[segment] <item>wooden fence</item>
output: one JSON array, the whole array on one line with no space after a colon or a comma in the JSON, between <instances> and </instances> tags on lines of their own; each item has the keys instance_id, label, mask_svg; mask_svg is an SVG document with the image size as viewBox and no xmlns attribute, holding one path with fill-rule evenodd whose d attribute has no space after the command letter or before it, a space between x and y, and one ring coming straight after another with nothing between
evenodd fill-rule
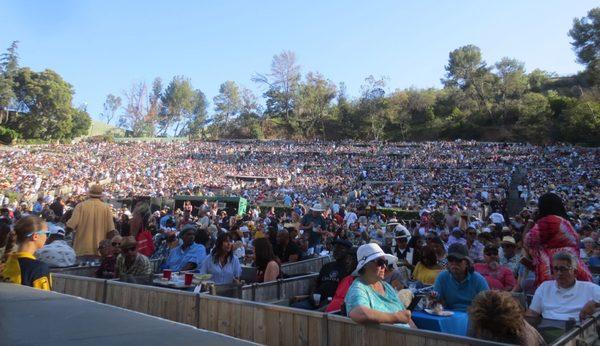
<instances>
[{"instance_id":1,"label":"wooden fence","mask_svg":"<svg viewBox=\"0 0 600 346\"><path fill-rule=\"evenodd\" d=\"M246 300L261 302L273 302L288 299L294 296L309 294L310 290L319 274L317 273L310 274L264 283L258 283L242 286L240 295L236 297Z\"/></svg>"},{"instance_id":2,"label":"wooden fence","mask_svg":"<svg viewBox=\"0 0 600 346\"><path fill-rule=\"evenodd\" d=\"M318 257L296 262L290 263L286 263L281 266L282 272L288 275L293 275L311 273L317 273L320 271L324 264L328 263L332 260L330 256L323 257Z\"/></svg>"},{"instance_id":3,"label":"wooden fence","mask_svg":"<svg viewBox=\"0 0 600 346\"><path fill-rule=\"evenodd\" d=\"M80 267L74 267L56 268L52 268L51 271L53 273L57 273L73 275L79 276L90 277L95 277L96 272L99 267L100 266L84 266Z\"/></svg>"},{"instance_id":4,"label":"wooden fence","mask_svg":"<svg viewBox=\"0 0 600 346\"><path fill-rule=\"evenodd\" d=\"M416 330L390 325L364 325L355 323L347 317L231 298L207 295L162 288L60 274L54 274L53 278L55 291L95 300L100 302L194 326L200 328L267 345L341 345L345 346L364 345L383 345L387 346L420 345L458 346L473 345L507 345L482 340L422 330ZM586 337L597 338L596 328L600 327L599 313L596 316L558 339L553 345L560 346L579 345Z\"/></svg>"}]
</instances>

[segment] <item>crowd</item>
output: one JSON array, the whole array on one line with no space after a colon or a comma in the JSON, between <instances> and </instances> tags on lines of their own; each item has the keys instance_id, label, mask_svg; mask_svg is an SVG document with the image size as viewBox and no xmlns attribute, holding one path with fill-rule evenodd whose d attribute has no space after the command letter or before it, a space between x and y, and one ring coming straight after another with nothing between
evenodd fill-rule
<instances>
[{"instance_id":1,"label":"crowd","mask_svg":"<svg viewBox=\"0 0 600 346\"><path fill-rule=\"evenodd\" d=\"M97 277L149 276L155 267L172 272L191 271L209 275L217 285L240 285L243 265L256 267L255 282L269 282L285 276L280 265L322 255L334 258L319 273L312 295L292 298L292 307L340 312L361 323L392 323L414 329L410 306L417 291L426 292L426 305L437 311L446 310L468 313L474 337L534 345L544 343L537 331L527 323L524 317L582 321L600 306L600 288L595 274L600 267L600 222L598 152L591 149L463 142L395 145L360 145L356 143L205 143L183 142L130 144L90 143L0 153L6 186L24 195L35 194L35 203L4 201L0 217L1 276L6 280L46 289L51 286L50 267L68 267L85 260L99 263ZM246 195L251 205L245 213L230 215L216 203L186 204L176 211L167 206L156 209L142 201L131 209L114 207L103 200L125 195L209 194ZM526 206L515 216L507 214L507 191L516 171L527 172L518 191ZM387 206L419 210L416 219L404 219ZM519 292L533 297L526 314L512 296ZM71 194L63 198L39 191L55 190L66 185L73 186ZM287 208L259 209L260 201L277 200ZM89 181L104 181L102 186ZM500 313L507 318L494 319Z\"/></svg>"},{"instance_id":2,"label":"crowd","mask_svg":"<svg viewBox=\"0 0 600 346\"><path fill-rule=\"evenodd\" d=\"M493 200L503 200L515 167L527 169L527 181L519 187L521 196L528 202L535 202L542 192L554 190L569 203L569 210L577 214L590 214L590 208L598 208L599 151L593 149L565 146L541 147L519 144L464 142L401 143L393 144L265 141L261 142L162 142L80 143L0 151L0 190L18 193L21 199L31 203L41 196L48 202L56 195L84 195L92 182L102 182L108 198L121 198L129 196L171 196L175 194L227 195L244 196L252 202L282 202L286 199L310 205L323 200L345 204L366 200L381 207L393 207L412 210L440 207L451 203L476 210ZM13 206L19 200L5 201Z\"/></svg>"}]
</instances>

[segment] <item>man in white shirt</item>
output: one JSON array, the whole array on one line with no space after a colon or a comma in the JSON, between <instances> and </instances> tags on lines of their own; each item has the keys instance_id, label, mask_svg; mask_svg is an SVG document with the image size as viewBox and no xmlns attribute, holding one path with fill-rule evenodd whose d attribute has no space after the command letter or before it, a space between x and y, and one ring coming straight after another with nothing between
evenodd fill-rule
<instances>
[{"instance_id":1,"label":"man in white shirt","mask_svg":"<svg viewBox=\"0 0 600 346\"><path fill-rule=\"evenodd\" d=\"M558 252L553 257L553 271L555 280L543 282L537 289L527 312L527 316L537 317L541 316L546 319L563 320L573 319L580 321L592 315L600 305L600 286L591 282L577 281L575 273L578 261L570 252Z\"/></svg>"},{"instance_id":2,"label":"man in white shirt","mask_svg":"<svg viewBox=\"0 0 600 346\"><path fill-rule=\"evenodd\" d=\"M349 226L354 223L358 220L358 217L356 213L351 210L347 210L345 214L344 220L347 226Z\"/></svg>"},{"instance_id":3,"label":"man in white shirt","mask_svg":"<svg viewBox=\"0 0 600 346\"><path fill-rule=\"evenodd\" d=\"M51 267L66 267L75 265L76 255L74 249L69 246L64 239L65 231L63 227L50 223L48 225L49 236L46 245L40 249L35 253L35 257L39 260L46 263Z\"/></svg>"}]
</instances>

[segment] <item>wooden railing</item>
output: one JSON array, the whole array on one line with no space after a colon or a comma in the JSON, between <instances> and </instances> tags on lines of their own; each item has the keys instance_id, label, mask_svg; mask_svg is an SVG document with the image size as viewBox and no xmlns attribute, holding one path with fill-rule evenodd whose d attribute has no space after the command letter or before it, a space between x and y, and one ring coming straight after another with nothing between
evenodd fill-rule
<instances>
[{"instance_id":1,"label":"wooden railing","mask_svg":"<svg viewBox=\"0 0 600 346\"><path fill-rule=\"evenodd\" d=\"M421 330L414 330L392 325L359 325L346 317L243 300L141 285L60 274L54 274L53 278L55 291L95 300L107 304L124 308L244 339L268 345L340 345L347 346L377 344L386 346L419 345L437 345L452 346L475 345L502 345L481 340Z\"/></svg>"},{"instance_id":2,"label":"wooden railing","mask_svg":"<svg viewBox=\"0 0 600 346\"><path fill-rule=\"evenodd\" d=\"M286 263L281 266L282 272L288 275L293 275L309 273L317 273L322 269L323 265L331 261L331 257L327 256L325 257L318 257L296 262L290 263Z\"/></svg>"},{"instance_id":3,"label":"wooden railing","mask_svg":"<svg viewBox=\"0 0 600 346\"><path fill-rule=\"evenodd\" d=\"M294 296L309 294L310 290L319 274L317 272L305 275L299 276L286 279L282 279L266 283L258 283L242 286L240 295L236 297L246 300L261 302L272 302L290 298Z\"/></svg>"},{"instance_id":4,"label":"wooden railing","mask_svg":"<svg viewBox=\"0 0 600 346\"><path fill-rule=\"evenodd\" d=\"M95 277L97 269L100 267L98 266L84 266L80 267L72 266L74 267L56 268L52 268L51 271L53 273L57 273L73 275L79 276L90 277Z\"/></svg>"}]
</instances>

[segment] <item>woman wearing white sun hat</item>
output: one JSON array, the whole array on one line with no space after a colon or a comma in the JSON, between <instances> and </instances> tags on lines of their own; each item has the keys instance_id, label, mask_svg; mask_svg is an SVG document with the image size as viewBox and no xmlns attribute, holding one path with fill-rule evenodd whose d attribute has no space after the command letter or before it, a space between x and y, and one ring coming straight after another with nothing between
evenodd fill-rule
<instances>
[{"instance_id":1,"label":"woman wearing white sun hat","mask_svg":"<svg viewBox=\"0 0 600 346\"><path fill-rule=\"evenodd\" d=\"M400 301L394 288L383 280L385 275L385 269L388 264L396 263L397 259L395 256L384 253L382 249L377 244L372 243L359 246L357 253L358 264L352 275L357 276L348 291L345 300L347 315L356 322L361 323L391 323L407 327L415 327L411 319L411 312L405 309L404 305Z\"/></svg>"}]
</instances>

